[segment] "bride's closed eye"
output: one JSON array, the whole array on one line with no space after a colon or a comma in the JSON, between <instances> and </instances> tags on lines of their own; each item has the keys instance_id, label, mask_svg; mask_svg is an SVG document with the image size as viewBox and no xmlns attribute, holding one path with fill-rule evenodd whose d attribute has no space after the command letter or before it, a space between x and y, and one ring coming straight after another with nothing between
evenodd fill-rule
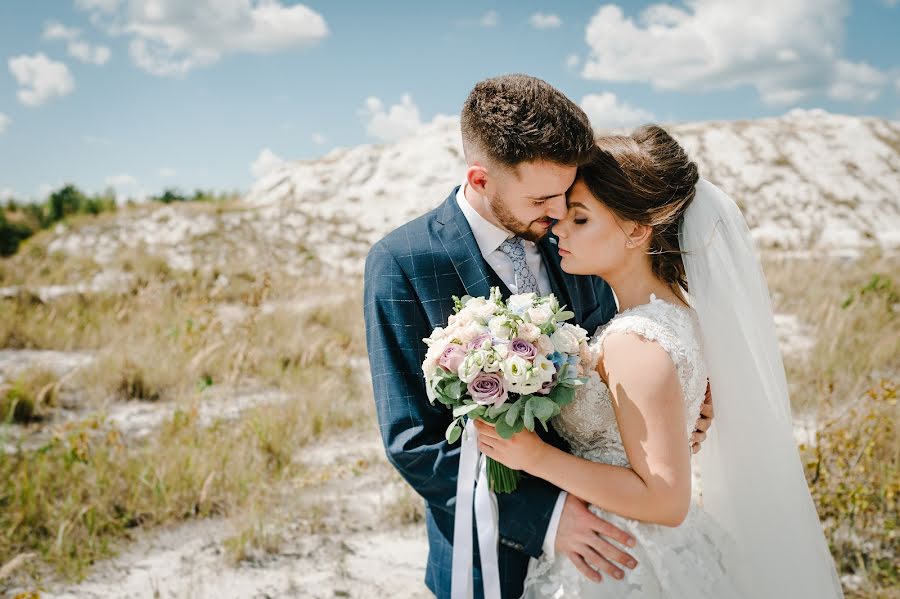
<instances>
[{"instance_id":1,"label":"bride's closed eye","mask_svg":"<svg viewBox=\"0 0 900 599\"><path fill-rule=\"evenodd\" d=\"M583 218L579 219L577 218L573 220L574 223L578 225L584 224L587 222L587 218Z\"/></svg>"}]
</instances>

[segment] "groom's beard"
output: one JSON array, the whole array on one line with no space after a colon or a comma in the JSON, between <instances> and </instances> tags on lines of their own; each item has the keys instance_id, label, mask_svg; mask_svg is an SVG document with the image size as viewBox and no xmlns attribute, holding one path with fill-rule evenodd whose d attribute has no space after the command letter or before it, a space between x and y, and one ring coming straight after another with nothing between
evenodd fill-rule
<instances>
[{"instance_id":1,"label":"groom's beard","mask_svg":"<svg viewBox=\"0 0 900 599\"><path fill-rule=\"evenodd\" d=\"M538 242L550 232L550 228L542 225L542 223L549 223L553 221L548 217L544 217L526 224L515 217L509 209L499 194L496 194L488 198L489 208L503 228L523 239L534 242Z\"/></svg>"}]
</instances>

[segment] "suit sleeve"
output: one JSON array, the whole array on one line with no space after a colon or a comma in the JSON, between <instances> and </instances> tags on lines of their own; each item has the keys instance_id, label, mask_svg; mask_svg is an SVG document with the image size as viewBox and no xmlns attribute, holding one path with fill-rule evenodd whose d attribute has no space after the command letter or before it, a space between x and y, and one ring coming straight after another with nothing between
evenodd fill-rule
<instances>
[{"instance_id":1,"label":"suit sleeve","mask_svg":"<svg viewBox=\"0 0 900 599\"><path fill-rule=\"evenodd\" d=\"M593 290L596 301L595 308L586 314L581 325L589 334L593 334L596 329L610 321L617 314L617 305L612 291L609 285L599 277L592 277Z\"/></svg>"},{"instance_id":2,"label":"suit sleeve","mask_svg":"<svg viewBox=\"0 0 900 599\"><path fill-rule=\"evenodd\" d=\"M427 399L421 366L426 349L423 339L432 333L411 283L394 257L382 244L377 244L366 259L364 301L367 343L377 416L388 459L406 480L433 508L453 512L460 446L450 447L446 442L444 434L452 419L451 413L442 406L432 406Z\"/></svg>"},{"instance_id":3,"label":"suit sleeve","mask_svg":"<svg viewBox=\"0 0 900 599\"><path fill-rule=\"evenodd\" d=\"M379 242L366 257L364 307L367 343L377 416L388 459L404 478L433 508L453 515L461 444L448 445L444 434L452 419L451 411L441 405L431 405L427 398L421 365L427 349L423 341L432 331L411 281L389 249ZM544 539L560 490L551 484L523 473L519 489L515 493L499 495L500 543L535 557L540 556Z\"/></svg>"}]
</instances>

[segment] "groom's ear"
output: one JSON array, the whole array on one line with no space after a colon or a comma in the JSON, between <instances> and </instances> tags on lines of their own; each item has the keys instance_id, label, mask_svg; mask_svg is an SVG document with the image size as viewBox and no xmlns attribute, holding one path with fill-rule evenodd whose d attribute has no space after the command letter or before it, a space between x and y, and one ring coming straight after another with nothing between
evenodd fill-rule
<instances>
[{"instance_id":1,"label":"groom's ear","mask_svg":"<svg viewBox=\"0 0 900 599\"><path fill-rule=\"evenodd\" d=\"M488 172L482 165L474 164L468 167L466 175L468 185L477 193L484 196L488 195L485 189L488 179Z\"/></svg>"}]
</instances>

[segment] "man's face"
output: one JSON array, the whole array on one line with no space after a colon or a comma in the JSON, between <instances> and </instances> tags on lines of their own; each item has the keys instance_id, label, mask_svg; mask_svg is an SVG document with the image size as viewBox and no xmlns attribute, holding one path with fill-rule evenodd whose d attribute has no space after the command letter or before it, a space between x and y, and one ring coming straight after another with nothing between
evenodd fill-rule
<instances>
[{"instance_id":1,"label":"man's face","mask_svg":"<svg viewBox=\"0 0 900 599\"><path fill-rule=\"evenodd\" d=\"M565 193L573 183L577 173L577 168L544 161L520 163L515 169L505 169L496 176L491 178L491 183L486 186L488 206L503 228L527 240L538 241L549 233L554 220L562 219L567 213Z\"/></svg>"}]
</instances>

